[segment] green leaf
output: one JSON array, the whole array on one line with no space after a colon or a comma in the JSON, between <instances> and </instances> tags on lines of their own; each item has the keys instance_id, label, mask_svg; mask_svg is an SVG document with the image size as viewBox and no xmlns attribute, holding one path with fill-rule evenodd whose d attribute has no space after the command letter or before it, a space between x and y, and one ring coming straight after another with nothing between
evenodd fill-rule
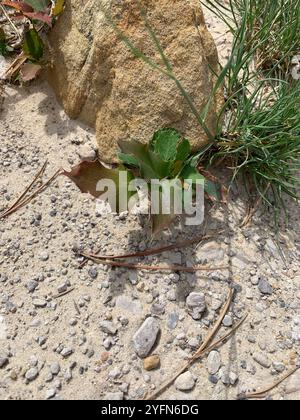
<instances>
[{"instance_id":1,"label":"green leaf","mask_svg":"<svg viewBox=\"0 0 300 420\"><path fill-rule=\"evenodd\" d=\"M191 180L194 182L197 180L205 181L205 177L201 174L199 172L196 168L190 165L186 165L182 171L180 175L180 179L181 178L184 180Z\"/></svg>"},{"instance_id":2,"label":"green leaf","mask_svg":"<svg viewBox=\"0 0 300 420\"><path fill-rule=\"evenodd\" d=\"M126 165L138 167L140 166L138 159L131 155L130 155L123 153L119 153L119 155L118 156L120 161Z\"/></svg>"},{"instance_id":3,"label":"green leaf","mask_svg":"<svg viewBox=\"0 0 300 420\"><path fill-rule=\"evenodd\" d=\"M177 156L177 151L181 138L180 134L176 130L172 129L161 129L154 134L151 144L153 147L155 152L158 153L162 160L166 162L175 161Z\"/></svg>"},{"instance_id":4,"label":"green leaf","mask_svg":"<svg viewBox=\"0 0 300 420\"><path fill-rule=\"evenodd\" d=\"M41 12L45 10L49 4L49 0L24 0L24 2L30 6L36 11L37 11Z\"/></svg>"},{"instance_id":5,"label":"green leaf","mask_svg":"<svg viewBox=\"0 0 300 420\"><path fill-rule=\"evenodd\" d=\"M169 172L169 164L162 161L159 155L154 152L150 150L149 145L145 145L139 142L135 141L128 142L124 141L119 142L119 146L123 154L130 155L135 158L139 165L141 177L147 180L154 179L162 179L168 176Z\"/></svg>"},{"instance_id":6,"label":"green leaf","mask_svg":"<svg viewBox=\"0 0 300 420\"><path fill-rule=\"evenodd\" d=\"M44 50L43 42L42 41L38 33L35 29L30 29L25 35L25 39L23 47L23 50L26 55L33 60L38 61L42 58Z\"/></svg>"},{"instance_id":7,"label":"green leaf","mask_svg":"<svg viewBox=\"0 0 300 420\"><path fill-rule=\"evenodd\" d=\"M221 196L220 187L217 183L210 181L206 179L205 182L204 188L206 193L208 194L211 199L219 201L222 197Z\"/></svg>"},{"instance_id":8,"label":"green leaf","mask_svg":"<svg viewBox=\"0 0 300 420\"><path fill-rule=\"evenodd\" d=\"M187 139L183 139L179 145L178 144L176 159L177 160L185 162L189 157L191 153L191 147L189 142Z\"/></svg>"}]
</instances>

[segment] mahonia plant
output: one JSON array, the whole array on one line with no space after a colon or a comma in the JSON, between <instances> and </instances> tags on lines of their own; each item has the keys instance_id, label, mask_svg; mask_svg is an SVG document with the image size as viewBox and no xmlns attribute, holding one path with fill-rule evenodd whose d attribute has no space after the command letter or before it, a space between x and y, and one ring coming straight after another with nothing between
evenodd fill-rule
<instances>
[{"instance_id":1,"label":"mahonia plant","mask_svg":"<svg viewBox=\"0 0 300 420\"><path fill-rule=\"evenodd\" d=\"M220 200L219 188L216 182L211 181L198 171L198 159L193 158L191 146L189 141L181 136L176 130L167 128L159 130L155 133L151 141L147 144L143 144L137 141L125 141L119 142L120 151L119 156L120 164L110 169L106 167L98 160L91 162L84 161L72 169L71 172L64 172L80 189L83 193L89 193L97 198L101 197L102 192L97 190L97 183L103 179L107 179L112 180L117 187L117 195L119 191L119 175L120 171L127 171L127 178L128 182L134 179L139 178L145 180L148 184L152 180L167 180L181 179L181 184L183 189L187 187L185 183L186 180L198 181L204 185L204 189L208 196L214 200ZM171 209L170 214L163 214L161 208L159 214L151 214L152 224L152 233L156 234L170 225L177 216ZM164 199L163 195L164 193L161 188L160 192L161 203ZM128 191L128 201L135 193Z\"/></svg>"}]
</instances>

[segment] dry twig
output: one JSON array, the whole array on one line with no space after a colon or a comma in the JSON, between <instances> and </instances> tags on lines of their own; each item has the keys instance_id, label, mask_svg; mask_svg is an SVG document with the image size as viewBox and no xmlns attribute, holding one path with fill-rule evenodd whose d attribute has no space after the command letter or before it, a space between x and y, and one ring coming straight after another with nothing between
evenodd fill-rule
<instances>
[{"instance_id":1,"label":"dry twig","mask_svg":"<svg viewBox=\"0 0 300 420\"><path fill-rule=\"evenodd\" d=\"M151 249L141 252L134 253L122 255L117 255L105 256L99 255L100 250L96 254L92 253L88 254L80 254L81 256L85 256L85 260L80 264L79 268L83 268L83 267L87 262L90 258L96 258L100 260L128 259L132 258L149 256L161 254L165 252L182 248L187 247L196 243L199 244L205 240L211 239L214 236L210 235L206 235L189 240L178 244L168 245L163 247Z\"/></svg>"},{"instance_id":2,"label":"dry twig","mask_svg":"<svg viewBox=\"0 0 300 420\"><path fill-rule=\"evenodd\" d=\"M9 214L22 200L26 195L33 187L39 179L43 174L46 168L47 162L48 161L46 161L40 170L36 175L33 180L30 184L21 195L13 204L10 208L5 211L0 215L0 219L6 217L6 214Z\"/></svg>"},{"instance_id":3,"label":"dry twig","mask_svg":"<svg viewBox=\"0 0 300 420\"><path fill-rule=\"evenodd\" d=\"M45 162L45 163L34 179L31 183L25 190L12 206L1 214L0 216L0 220L7 217L26 205L34 198L39 194L43 192L62 172L62 169L60 169L47 181L43 184L35 191L33 193L26 197L26 193L27 195L33 187L43 174L44 173L47 162Z\"/></svg>"},{"instance_id":4,"label":"dry twig","mask_svg":"<svg viewBox=\"0 0 300 420\"><path fill-rule=\"evenodd\" d=\"M4 77L5 80L9 80L10 79L16 74L17 74L22 65L27 61L28 57L23 51L11 64L6 71L3 77Z\"/></svg>"},{"instance_id":5,"label":"dry twig","mask_svg":"<svg viewBox=\"0 0 300 420\"><path fill-rule=\"evenodd\" d=\"M19 40L19 42L22 38L20 34L18 29L14 23L11 19L5 8L1 3L0 6L4 15L9 22L17 36Z\"/></svg>"},{"instance_id":6,"label":"dry twig","mask_svg":"<svg viewBox=\"0 0 300 420\"><path fill-rule=\"evenodd\" d=\"M254 392L239 396L240 399L256 399L265 398L269 392L275 389L276 388L287 379L300 369L300 366L297 367L290 371L272 385L266 388L261 391Z\"/></svg>"},{"instance_id":7,"label":"dry twig","mask_svg":"<svg viewBox=\"0 0 300 420\"><path fill-rule=\"evenodd\" d=\"M81 255L91 260L104 265L109 265L113 267L116 267L140 270L159 271L172 271L185 272L192 273L200 271L209 271L222 270L226 270L230 267L226 266L213 267L201 266L187 267L178 265L162 266L153 266L138 264L134 264L118 262L114 261L98 259L97 257L92 257L88 254L82 253Z\"/></svg>"},{"instance_id":8,"label":"dry twig","mask_svg":"<svg viewBox=\"0 0 300 420\"><path fill-rule=\"evenodd\" d=\"M65 291L53 296L54 299L57 299L62 297L70 293L75 290L75 287L73 287Z\"/></svg>"},{"instance_id":9,"label":"dry twig","mask_svg":"<svg viewBox=\"0 0 300 420\"><path fill-rule=\"evenodd\" d=\"M225 316L229 309L233 299L234 294L234 290L231 288L228 298L224 307L222 311L219 316L217 321L212 329L201 346L179 371L177 371L175 375L158 389L157 391L145 399L149 400L154 400L163 392L183 373L197 360L201 358L206 354L212 350L218 347L222 344L231 336L232 336L245 320L247 316L242 319L231 331L212 344L210 345L211 342L217 333L220 327Z\"/></svg>"}]
</instances>

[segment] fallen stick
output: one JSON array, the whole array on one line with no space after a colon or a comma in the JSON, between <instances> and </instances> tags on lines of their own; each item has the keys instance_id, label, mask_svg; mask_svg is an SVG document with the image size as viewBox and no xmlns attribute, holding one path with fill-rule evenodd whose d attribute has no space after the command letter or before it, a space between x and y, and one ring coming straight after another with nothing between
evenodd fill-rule
<instances>
[{"instance_id":1,"label":"fallen stick","mask_svg":"<svg viewBox=\"0 0 300 420\"><path fill-rule=\"evenodd\" d=\"M253 399L257 398L258 399L266 397L269 392L276 388L287 379L300 369L300 366L297 367L290 371L280 379L270 386L261 391L259 391L242 395L239 396L240 399Z\"/></svg>"},{"instance_id":2,"label":"fallen stick","mask_svg":"<svg viewBox=\"0 0 300 420\"><path fill-rule=\"evenodd\" d=\"M29 203L29 202L39 194L43 192L61 173L63 169L59 169L53 176L34 192L31 195L20 202L12 208L8 210L1 215L0 214L0 219L5 218L12 214Z\"/></svg>"},{"instance_id":3,"label":"fallen stick","mask_svg":"<svg viewBox=\"0 0 300 420\"><path fill-rule=\"evenodd\" d=\"M77 304L75 300L73 298L73 303L76 311L78 315L81 315L81 313Z\"/></svg>"},{"instance_id":4,"label":"fallen stick","mask_svg":"<svg viewBox=\"0 0 300 420\"><path fill-rule=\"evenodd\" d=\"M140 270L159 271L176 271L192 273L200 271L206 271L225 270L229 268L229 266L210 267L202 266L186 267L177 265L165 266L152 266L139 264L135 264L125 263L113 261L99 259L96 257L92 257L88 254L82 253L81 255L91 260L104 265L109 265L113 267L116 267Z\"/></svg>"},{"instance_id":5,"label":"fallen stick","mask_svg":"<svg viewBox=\"0 0 300 420\"><path fill-rule=\"evenodd\" d=\"M228 338L230 338L240 327L245 321L248 317L248 314L247 314L234 326L233 327L230 331L215 342L212 343L209 347L205 348L204 352L205 354L213 350L217 348L222 344L226 342ZM200 357L204 354L202 353Z\"/></svg>"},{"instance_id":6,"label":"fallen stick","mask_svg":"<svg viewBox=\"0 0 300 420\"><path fill-rule=\"evenodd\" d=\"M203 343L199 349L194 355L191 360L196 360L197 358L197 354L201 354L201 352L206 349L214 337L217 333L219 329L220 328L224 318L228 311L232 302L234 295L234 291L235 290L231 289L229 295L229 296L224 307L219 316L217 321Z\"/></svg>"},{"instance_id":7,"label":"fallen stick","mask_svg":"<svg viewBox=\"0 0 300 420\"><path fill-rule=\"evenodd\" d=\"M14 23L11 19L5 8L1 3L0 6L4 15L9 22L15 32L15 33L17 36L20 42L21 40L22 39L18 29Z\"/></svg>"},{"instance_id":8,"label":"fallen stick","mask_svg":"<svg viewBox=\"0 0 300 420\"><path fill-rule=\"evenodd\" d=\"M75 290L75 287L73 287L65 291L53 296L53 299L57 299L62 297L70 293Z\"/></svg>"},{"instance_id":9,"label":"fallen stick","mask_svg":"<svg viewBox=\"0 0 300 420\"><path fill-rule=\"evenodd\" d=\"M32 188L39 179L43 174L45 171L47 163L47 161L46 160L42 167L36 175L33 180L30 184L15 202L11 205L9 209L5 210L0 216L0 219L5 217L7 213L13 210L21 201Z\"/></svg>"},{"instance_id":10,"label":"fallen stick","mask_svg":"<svg viewBox=\"0 0 300 420\"><path fill-rule=\"evenodd\" d=\"M6 80L10 79L21 67L26 61L27 61L28 57L23 51L11 64L6 71L3 77Z\"/></svg>"},{"instance_id":11,"label":"fallen stick","mask_svg":"<svg viewBox=\"0 0 300 420\"><path fill-rule=\"evenodd\" d=\"M173 250L178 249L192 245L196 243L200 243L205 240L211 239L214 236L210 235L199 237L177 244L169 245L162 247L157 248L149 249L145 251L122 255L115 255L107 256L99 255L100 251L95 254L92 253L88 254L84 253L78 254L85 257L85 260L81 263L79 267L82 268L87 262L89 258L96 258L100 260L128 259L132 258L149 256L161 254L165 252ZM89 257L88 259L87 254Z\"/></svg>"},{"instance_id":12,"label":"fallen stick","mask_svg":"<svg viewBox=\"0 0 300 420\"><path fill-rule=\"evenodd\" d=\"M170 386L174 383L177 378L183 373L197 360L202 357L208 352L224 342L224 340L231 336L244 321L246 318L239 322L239 323L235 328L225 335L215 343L210 346L209 345L218 331L222 323L225 316L229 309L233 299L234 294L234 290L231 288L228 298L224 307L218 318L218 319L214 326L207 336L205 340L198 350L194 354L176 374L156 391L148 397L144 398L147 400L153 400L155 399Z\"/></svg>"}]
</instances>

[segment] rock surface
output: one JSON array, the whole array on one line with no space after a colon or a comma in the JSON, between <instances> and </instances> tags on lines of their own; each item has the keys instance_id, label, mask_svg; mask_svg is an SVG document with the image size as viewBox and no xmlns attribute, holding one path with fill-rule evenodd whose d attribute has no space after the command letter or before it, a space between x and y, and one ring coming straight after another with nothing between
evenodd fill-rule
<instances>
[{"instance_id":1,"label":"rock surface","mask_svg":"<svg viewBox=\"0 0 300 420\"><path fill-rule=\"evenodd\" d=\"M182 374L176 379L175 384L176 389L187 392L193 389L195 385L195 380L191 373L188 371Z\"/></svg>"},{"instance_id":2,"label":"rock surface","mask_svg":"<svg viewBox=\"0 0 300 420\"><path fill-rule=\"evenodd\" d=\"M197 320L201 319L203 313L205 312L206 308L206 304L205 295L202 293L193 292L188 295L188 296L186 300L186 304L188 309L189 314L191 315L193 319Z\"/></svg>"},{"instance_id":3,"label":"rock surface","mask_svg":"<svg viewBox=\"0 0 300 420\"><path fill-rule=\"evenodd\" d=\"M139 357L143 358L147 357L151 350L156 340L159 330L160 330L158 322L155 318L151 317L145 320L145 321L139 329L135 334L133 338L134 347Z\"/></svg>"},{"instance_id":4,"label":"rock surface","mask_svg":"<svg viewBox=\"0 0 300 420\"><path fill-rule=\"evenodd\" d=\"M211 351L208 357L207 362L207 367L209 374L214 375L218 372L221 366L221 358L219 352L214 350L215 351Z\"/></svg>"},{"instance_id":5,"label":"rock surface","mask_svg":"<svg viewBox=\"0 0 300 420\"><path fill-rule=\"evenodd\" d=\"M159 367L160 363L160 357L157 355L152 355L144 359L144 369L148 371L154 370L155 369Z\"/></svg>"},{"instance_id":6,"label":"rock surface","mask_svg":"<svg viewBox=\"0 0 300 420\"><path fill-rule=\"evenodd\" d=\"M208 139L175 84L166 76L152 69L142 61L134 57L105 17L102 9L104 5L122 31L148 56L159 63L160 59L146 30L136 2L131 0L122 0L90 1L83 7L81 0L75 0L67 3L65 10L49 37L50 45L50 55L56 57L47 77L69 116L80 119L84 122L96 127L97 138L101 160L109 162L116 160L117 142L121 140L138 140L145 143L151 140L153 134L159 127L174 127L191 141L194 149L199 149ZM206 27L202 10L198 0L142 0L143 6L168 58L172 64L174 72L190 96L199 112L203 110L211 94L214 78L209 67L217 70L218 64L217 50L212 37ZM218 93L213 101L207 119L207 125L213 133L216 123L216 111L222 103L221 93Z\"/></svg>"}]
</instances>

